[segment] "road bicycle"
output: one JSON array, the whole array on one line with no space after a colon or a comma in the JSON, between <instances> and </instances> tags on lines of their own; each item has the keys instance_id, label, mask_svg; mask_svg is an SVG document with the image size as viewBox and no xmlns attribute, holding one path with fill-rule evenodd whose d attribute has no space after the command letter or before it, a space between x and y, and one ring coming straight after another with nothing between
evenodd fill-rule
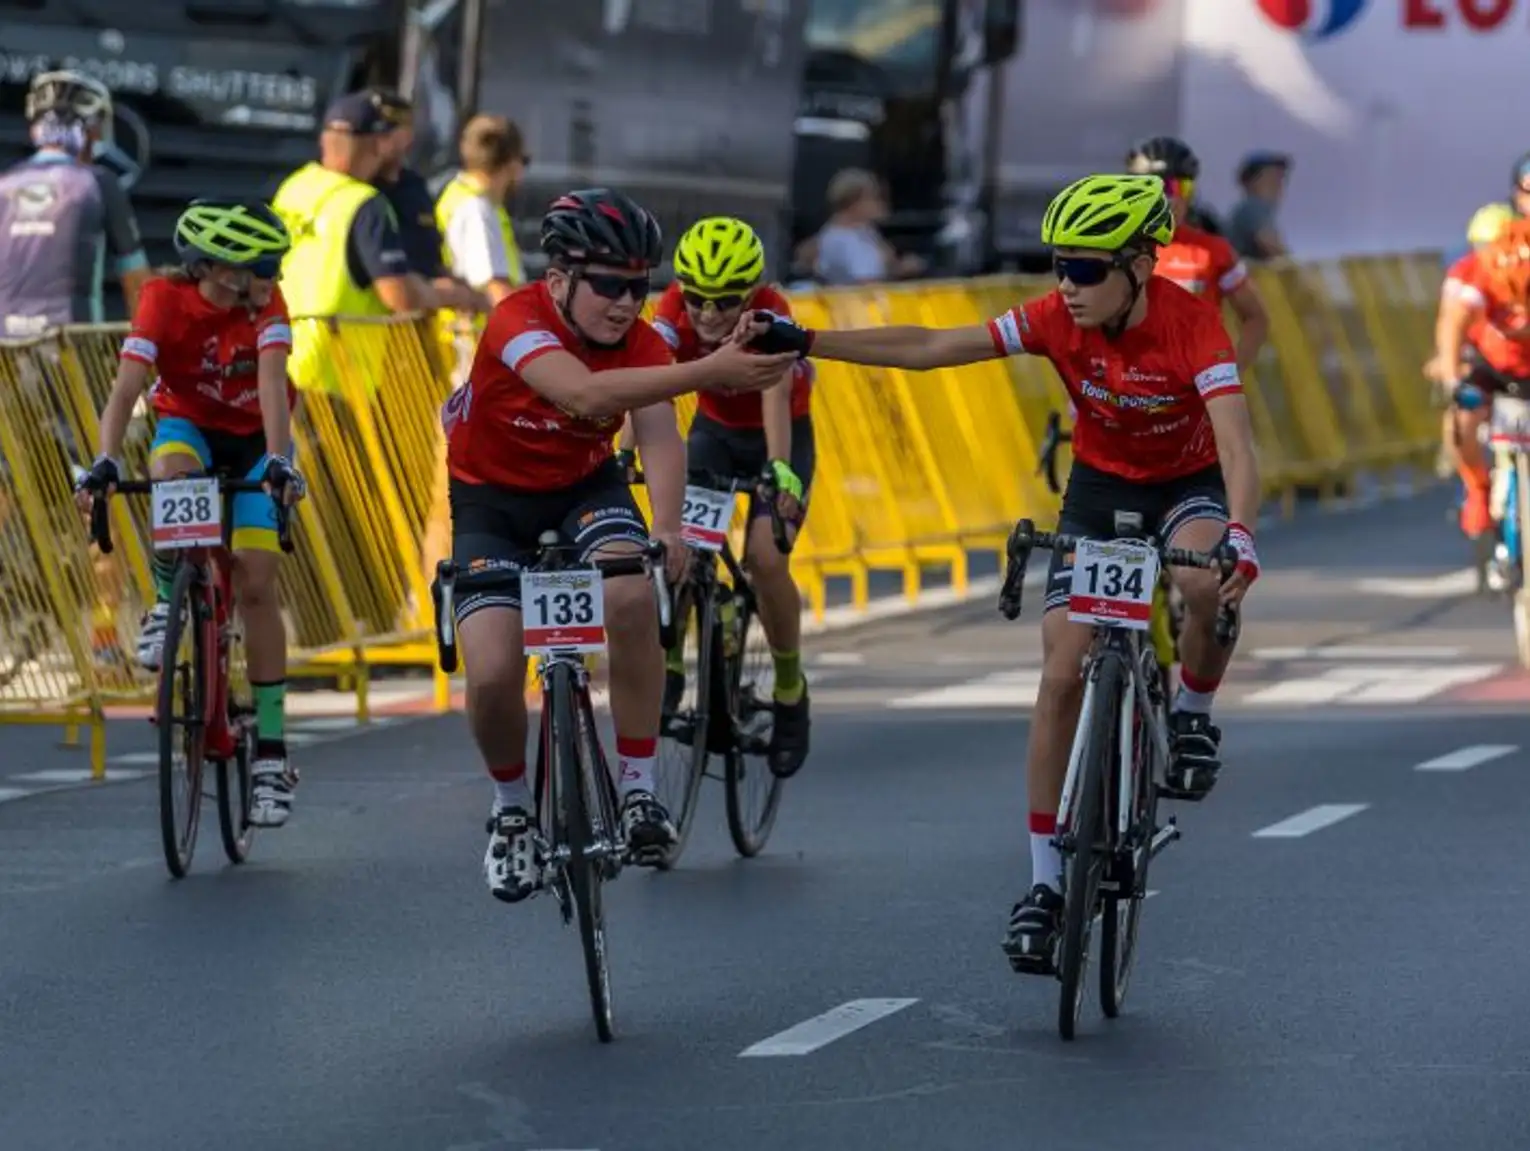
<instances>
[{"instance_id":1,"label":"road bicycle","mask_svg":"<svg viewBox=\"0 0 1530 1151\"><path fill-rule=\"evenodd\" d=\"M232 649L241 641L234 617L233 562L229 547L234 496L264 491L264 483L221 472L161 480L124 480L114 486L115 495L151 495L151 534L154 550L176 552L153 722L157 728L159 748L158 786L161 839L166 864L173 878L184 878L191 866L199 832L204 764L214 763L220 832L227 859L236 864L246 861L255 835L249 818L252 796L251 768L257 747L253 699L231 685ZM113 552L108 493L95 493L91 509L90 535L103 555ZM286 554L293 550L288 509L274 498L279 545Z\"/></svg>"},{"instance_id":2,"label":"road bicycle","mask_svg":"<svg viewBox=\"0 0 1530 1151\"><path fill-rule=\"evenodd\" d=\"M1178 644L1184 613L1182 597L1169 579L1166 568L1160 568L1151 611L1149 632L1157 654L1166 692L1171 687L1174 668L1178 663ZM1038 464L1035 475L1043 476L1052 494L1062 494L1057 472L1057 453L1061 444L1072 442L1072 432L1062 430L1060 413L1054 410L1049 412L1043 438L1038 451Z\"/></svg>"},{"instance_id":3,"label":"road bicycle","mask_svg":"<svg viewBox=\"0 0 1530 1151\"><path fill-rule=\"evenodd\" d=\"M1008 539L1006 570L998 605L1008 621L1020 616L1023 582L1032 551L1061 549L1075 554L1069 618L1093 624L1094 634L1083 669L1084 693L1057 816L1056 844L1063 858L1063 928L1057 952L1043 973L1056 974L1061 983L1058 1023L1062 1038L1073 1039L1080 1013L1092 925L1100 917L1099 1000L1106 1018L1117 1018L1123 1005L1133 963L1149 864L1180 832L1173 816L1158 824L1159 787L1169 758L1167 690L1154 649L1144 641L1159 569L1172 566L1218 570L1224 580L1236 568L1237 554L1225 545L1212 554L1168 547L1144 533L1140 513L1114 513L1115 539L1099 540L1037 531L1031 520L1019 520ZM1226 647L1235 641L1239 625L1237 611L1224 607L1216 620L1216 640Z\"/></svg>"},{"instance_id":4,"label":"road bicycle","mask_svg":"<svg viewBox=\"0 0 1530 1151\"><path fill-rule=\"evenodd\" d=\"M551 891L556 897L565 926L577 916L596 1031L602 1043L613 1040L614 1022L602 898L602 884L615 880L631 856L621 823L619 795L596 728L586 655L605 650L603 580L643 574L652 580L662 633L670 627L670 600L663 573L664 545L656 541L637 554L570 563L573 546L560 543L559 533L550 530L539 537L539 552L533 567L500 566L462 572L451 559L440 561L432 588L439 662L443 671L452 675L458 667L454 606L460 595L520 592L526 652L537 656L536 675L543 703L533 778L538 822L532 837L539 878L536 893Z\"/></svg>"},{"instance_id":5,"label":"road bicycle","mask_svg":"<svg viewBox=\"0 0 1530 1151\"><path fill-rule=\"evenodd\" d=\"M769 651L758 623L758 601L751 579L734 552L728 532L738 494L751 494L767 506L775 547L788 555L793 543L777 504L779 489L772 475L735 477L693 472L686 490L682 537L695 554L686 581L676 592L674 642L683 646L694 636L695 667L688 684L668 676L661 731L680 763L665 801L676 822L677 838L660 867L674 868L689 838L704 778L720 779L724 786L727 825L735 850L751 859L764 849L778 814L784 782L764 762L773 735L774 709ZM722 760L721 776L707 771L710 757ZM633 473L633 483L643 483L642 473Z\"/></svg>"}]
</instances>

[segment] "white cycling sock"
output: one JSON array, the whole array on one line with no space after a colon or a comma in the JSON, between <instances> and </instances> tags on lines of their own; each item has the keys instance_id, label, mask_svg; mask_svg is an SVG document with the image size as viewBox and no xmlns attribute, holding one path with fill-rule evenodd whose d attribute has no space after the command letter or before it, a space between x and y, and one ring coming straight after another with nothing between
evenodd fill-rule
<instances>
[{"instance_id":1,"label":"white cycling sock","mask_svg":"<svg viewBox=\"0 0 1530 1151\"><path fill-rule=\"evenodd\" d=\"M527 812L532 810L531 794L524 775L509 782L495 781L495 810L502 810L513 807L518 807Z\"/></svg>"}]
</instances>

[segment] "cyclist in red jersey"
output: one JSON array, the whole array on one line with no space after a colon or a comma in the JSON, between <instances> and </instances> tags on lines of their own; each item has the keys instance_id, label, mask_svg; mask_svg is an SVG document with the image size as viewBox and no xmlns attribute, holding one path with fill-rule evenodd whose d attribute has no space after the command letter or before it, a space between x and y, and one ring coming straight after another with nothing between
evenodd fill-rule
<instances>
[{"instance_id":1,"label":"cyclist in red jersey","mask_svg":"<svg viewBox=\"0 0 1530 1151\"><path fill-rule=\"evenodd\" d=\"M1196 179L1200 172L1200 161L1186 143L1174 137L1162 136L1145 140L1134 147L1127 157L1127 171L1162 177L1175 221L1174 240L1159 251L1156 272L1221 309L1224 298L1231 304L1239 322L1237 362L1241 372L1250 369L1268 336L1269 320L1261 298L1245 264L1228 241L1187 223Z\"/></svg>"},{"instance_id":2,"label":"cyclist in red jersey","mask_svg":"<svg viewBox=\"0 0 1530 1151\"><path fill-rule=\"evenodd\" d=\"M671 578L682 573L687 555L680 541L685 461L671 400L687 392L720 388L759 390L775 384L792 360L790 355L760 356L731 341L709 356L677 366L667 343L638 316L663 249L659 226L646 210L619 192L593 188L556 199L541 223L541 246L551 260L546 280L511 292L490 313L465 386L449 399L442 412L448 447L453 559L464 568L518 569L536 554L540 534L555 530L586 558L635 553L647 543L649 533L613 450L613 441L628 411L644 458L654 516L654 534L668 545ZM532 836L534 804L525 778L527 725L521 604L517 594L464 594L455 607L466 673L468 720L495 787L484 870L492 895L508 903L532 895L539 883ZM626 835L638 864L655 865L675 838L675 828L652 790L665 670L652 598L641 577L619 577L605 582L611 696Z\"/></svg>"},{"instance_id":3,"label":"cyclist in red jersey","mask_svg":"<svg viewBox=\"0 0 1530 1151\"><path fill-rule=\"evenodd\" d=\"M1455 400L1453 438L1466 495L1461 512L1461 528L1469 538L1476 539L1492 531L1490 474L1486 455L1477 436L1490 413L1494 394L1506 392L1530 399L1530 221L1518 220L1504 226L1497 240L1474 253L1470 265L1456 265L1454 290L1442 297L1436 332L1436 372L1448 384Z\"/></svg>"},{"instance_id":4,"label":"cyclist in red jersey","mask_svg":"<svg viewBox=\"0 0 1530 1151\"><path fill-rule=\"evenodd\" d=\"M702 393L686 444L689 472L745 479L768 476L780 491L778 507L793 538L803 523L816 462L814 432L810 412L812 369L808 360L790 364L776 386L758 395ZM675 278L654 307L654 325L682 363L698 358L730 338L744 309L762 309L789 317L792 311L786 297L770 285L762 285L766 254L757 233L743 220L713 216L696 222L679 240L674 258ZM773 657L774 724L767 760L773 773L785 779L799 771L809 752L810 720L808 693L800 652L802 601L786 556L776 547L769 524L769 509L751 500L744 559L750 570L759 599L760 617ZM683 641L667 653L666 708L672 712L684 691Z\"/></svg>"},{"instance_id":5,"label":"cyclist in red jersey","mask_svg":"<svg viewBox=\"0 0 1530 1151\"><path fill-rule=\"evenodd\" d=\"M275 281L290 240L284 224L266 204L199 199L178 218L174 240L182 268L147 281L140 291L130 332L122 346L115 384L100 418L101 453L80 483L82 506L123 478L122 447L133 407L157 371L149 399L158 417L150 458L150 475L157 479L222 470L265 483L268 494L244 492L234 497L232 515L233 578L244 630L248 671L256 706L257 748L252 770L252 824L279 828L289 819L296 776L289 768L285 738L286 635L276 590L280 557L273 496L291 505L305 493L305 483L291 462L290 414L297 398L286 372L292 337L286 306ZM143 619L138 645L138 660L151 671L161 666L175 554L153 554L156 600Z\"/></svg>"},{"instance_id":6,"label":"cyclist in red jersey","mask_svg":"<svg viewBox=\"0 0 1530 1151\"><path fill-rule=\"evenodd\" d=\"M1172 759L1164 795L1196 801L1208 794L1219 770L1220 732L1210 722L1211 704L1231 654L1214 640L1219 603L1237 604L1259 572L1252 533L1261 495L1250 423L1230 340L1215 308L1153 273L1158 249L1174 235L1172 214L1157 176L1093 176L1072 184L1053 201L1043 220L1043 241L1052 246L1059 289L986 323L945 330L903 326L864 330L811 332L758 312L749 327L757 347L786 347L824 359L924 371L1027 353L1052 362L1077 409L1073 466L1061 512L1060 532L1111 538L1116 509L1140 512L1148 530L1172 546L1207 551L1226 541L1240 554L1237 570L1219 587L1215 573L1171 568L1187 609L1180 641L1184 674L1171 713ZM1017 970L1048 971L1061 916L1061 859L1051 840L1083 688L1080 675L1092 630L1067 618L1072 556L1057 550L1052 555L1042 632L1045 663L1027 748L1033 886L1012 911L1004 948Z\"/></svg>"}]
</instances>

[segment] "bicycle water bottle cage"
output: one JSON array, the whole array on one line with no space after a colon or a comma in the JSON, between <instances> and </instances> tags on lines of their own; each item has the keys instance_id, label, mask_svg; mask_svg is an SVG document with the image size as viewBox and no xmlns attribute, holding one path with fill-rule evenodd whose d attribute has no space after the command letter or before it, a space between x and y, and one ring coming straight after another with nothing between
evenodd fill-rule
<instances>
[{"instance_id":1,"label":"bicycle water bottle cage","mask_svg":"<svg viewBox=\"0 0 1530 1151\"><path fill-rule=\"evenodd\" d=\"M1143 529L1143 517L1141 513L1116 510L1114 514L1114 525L1116 536L1122 538L1132 538L1141 536Z\"/></svg>"}]
</instances>

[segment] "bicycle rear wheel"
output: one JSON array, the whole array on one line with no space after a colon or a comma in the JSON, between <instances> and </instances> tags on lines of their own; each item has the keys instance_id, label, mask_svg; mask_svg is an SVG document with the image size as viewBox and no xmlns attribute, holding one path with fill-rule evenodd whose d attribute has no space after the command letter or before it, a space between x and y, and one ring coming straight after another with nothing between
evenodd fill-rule
<instances>
[{"instance_id":1,"label":"bicycle rear wheel","mask_svg":"<svg viewBox=\"0 0 1530 1151\"><path fill-rule=\"evenodd\" d=\"M589 852L597 840L598 796L592 804L586 781L593 778L598 765L581 763L580 720L572 669L563 663L552 667L546 705L551 708L556 762L553 766L564 824L562 841L569 849L565 872L576 911L595 1026L600 1041L611 1042L615 1030L607 961L602 899L602 866Z\"/></svg>"},{"instance_id":2,"label":"bicycle rear wheel","mask_svg":"<svg viewBox=\"0 0 1530 1151\"><path fill-rule=\"evenodd\" d=\"M767 675L772 659L760 628L757 642L750 646L757 623L752 596L734 595L738 605L736 650L725 663L719 691L714 696L714 714L731 716L735 733L725 760L725 790L727 819L731 838L738 853L747 859L758 855L767 842L778 813L784 781L771 772L765 758L773 717L772 689Z\"/></svg>"},{"instance_id":3,"label":"bicycle rear wheel","mask_svg":"<svg viewBox=\"0 0 1530 1151\"><path fill-rule=\"evenodd\" d=\"M1134 711L1132 755L1136 766L1130 841L1125 856L1118 852L1112 865L1117 883L1116 890L1103 893L1099 971L1099 993L1101 1010L1108 1019L1118 1018L1125 1000L1136 953L1141 914L1146 895L1147 876L1152 856L1152 842L1156 832L1157 788L1150 721L1138 711ZM1125 708L1124 696L1119 708Z\"/></svg>"},{"instance_id":4,"label":"bicycle rear wheel","mask_svg":"<svg viewBox=\"0 0 1530 1151\"><path fill-rule=\"evenodd\" d=\"M677 620L684 623L682 650L688 643L695 643L695 674L686 676L686 689L661 718L661 745L655 779L657 797L670 813L676 828L676 841L657 866L666 871L674 867L682 854L692 828L708 760L708 743L712 715L726 716L711 706L711 684L721 663L714 653L715 620L708 600L693 591L678 602Z\"/></svg>"},{"instance_id":5,"label":"bicycle rear wheel","mask_svg":"<svg viewBox=\"0 0 1530 1151\"><path fill-rule=\"evenodd\" d=\"M207 653L200 604L201 573L192 563L178 563L170 597L161 663L156 711L159 745L159 804L161 839L166 864L172 876L178 879L187 875L193 858L199 826L206 730Z\"/></svg>"},{"instance_id":6,"label":"bicycle rear wheel","mask_svg":"<svg viewBox=\"0 0 1530 1151\"><path fill-rule=\"evenodd\" d=\"M1089 943L1107 856L1105 849L1104 788L1112 773L1107 768L1114 750L1114 728L1119 716L1121 688L1120 666L1108 657L1099 666L1074 803L1071 809L1064 889L1065 907L1059 966L1061 989L1058 1020L1061 1037L1073 1040L1082 1004L1084 975L1087 970Z\"/></svg>"}]
</instances>

